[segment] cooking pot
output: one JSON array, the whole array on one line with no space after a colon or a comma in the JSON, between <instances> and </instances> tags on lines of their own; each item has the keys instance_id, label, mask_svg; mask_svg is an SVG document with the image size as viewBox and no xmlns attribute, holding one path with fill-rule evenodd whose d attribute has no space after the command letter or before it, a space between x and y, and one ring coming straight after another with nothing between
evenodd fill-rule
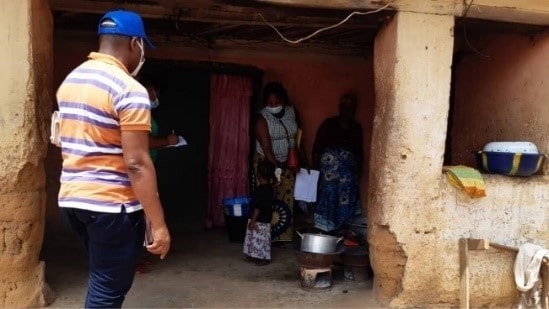
<instances>
[{"instance_id":1,"label":"cooking pot","mask_svg":"<svg viewBox=\"0 0 549 309\"><path fill-rule=\"evenodd\" d=\"M344 237L336 237L322 234L304 233L296 232L301 238L301 245L300 250L306 252L324 254L332 254L336 252L337 245Z\"/></svg>"}]
</instances>

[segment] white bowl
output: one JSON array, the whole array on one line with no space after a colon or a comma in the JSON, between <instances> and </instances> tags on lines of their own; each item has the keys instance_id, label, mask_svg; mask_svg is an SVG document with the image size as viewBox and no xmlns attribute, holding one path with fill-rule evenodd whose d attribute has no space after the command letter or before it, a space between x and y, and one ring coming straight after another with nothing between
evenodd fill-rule
<instances>
[{"instance_id":1,"label":"white bowl","mask_svg":"<svg viewBox=\"0 0 549 309\"><path fill-rule=\"evenodd\" d=\"M538 150L535 144L528 142L513 142L507 141L509 142L489 142L484 146L483 151L488 152L500 152L515 153L519 153L538 154Z\"/></svg>"}]
</instances>

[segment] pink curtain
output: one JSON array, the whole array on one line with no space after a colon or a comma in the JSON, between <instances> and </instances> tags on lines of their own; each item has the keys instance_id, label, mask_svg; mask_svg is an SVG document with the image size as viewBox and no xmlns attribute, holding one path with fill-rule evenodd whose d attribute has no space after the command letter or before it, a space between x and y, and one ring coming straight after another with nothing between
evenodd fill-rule
<instances>
[{"instance_id":1,"label":"pink curtain","mask_svg":"<svg viewBox=\"0 0 549 309\"><path fill-rule=\"evenodd\" d=\"M249 182L248 178L249 164L250 138L249 130L250 124L250 102L253 91L253 84L251 78L243 76L227 75L214 75L211 78L210 119L210 142L209 146L208 179L209 196L205 225L207 229L216 226L224 226L222 199L244 196L248 196Z\"/></svg>"}]
</instances>

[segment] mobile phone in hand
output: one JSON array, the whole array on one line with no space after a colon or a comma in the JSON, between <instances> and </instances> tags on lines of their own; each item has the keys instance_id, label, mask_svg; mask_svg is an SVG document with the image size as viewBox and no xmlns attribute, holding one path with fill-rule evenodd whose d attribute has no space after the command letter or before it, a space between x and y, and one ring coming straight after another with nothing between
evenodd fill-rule
<instances>
[{"instance_id":1,"label":"mobile phone in hand","mask_svg":"<svg viewBox=\"0 0 549 309\"><path fill-rule=\"evenodd\" d=\"M144 242L143 246L147 246L152 244L154 240L153 238L151 224L149 220L145 217L145 233Z\"/></svg>"}]
</instances>

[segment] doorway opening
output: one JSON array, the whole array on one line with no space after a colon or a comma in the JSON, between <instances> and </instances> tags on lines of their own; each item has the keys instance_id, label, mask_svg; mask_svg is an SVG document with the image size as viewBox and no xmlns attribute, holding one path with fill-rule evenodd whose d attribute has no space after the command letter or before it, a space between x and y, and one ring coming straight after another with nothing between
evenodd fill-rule
<instances>
[{"instance_id":1,"label":"doorway opening","mask_svg":"<svg viewBox=\"0 0 549 309\"><path fill-rule=\"evenodd\" d=\"M153 116L158 123L160 137L173 133L183 136L189 145L181 147L161 150L156 164L159 192L168 222L192 230L202 230L205 226L205 220L209 198L214 198L208 190L208 175L209 171L208 160L218 160L221 153L210 153L210 127L216 125L217 118L213 117L211 107L212 94L215 90L212 85L212 75L229 75L244 76L252 80L253 88L258 89L261 84L261 71L255 67L230 64L179 61L160 59L149 59L142 75L155 84L158 89L161 102L159 107L153 111ZM243 104L249 104L249 110L253 111L256 107L257 91L254 92L249 101ZM252 119L247 119L246 121L250 127Z\"/></svg>"}]
</instances>

